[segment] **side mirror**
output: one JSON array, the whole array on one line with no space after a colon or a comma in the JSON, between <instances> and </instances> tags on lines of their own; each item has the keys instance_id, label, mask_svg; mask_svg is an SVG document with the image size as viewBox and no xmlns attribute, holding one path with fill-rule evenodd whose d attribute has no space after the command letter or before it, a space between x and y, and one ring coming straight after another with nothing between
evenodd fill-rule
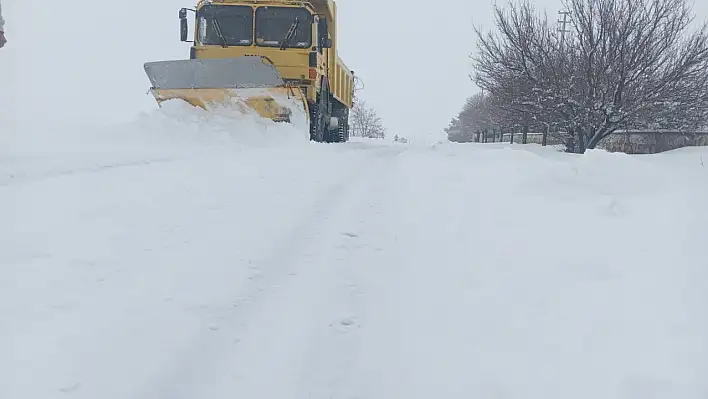
<instances>
[{"instance_id":1,"label":"side mirror","mask_svg":"<svg viewBox=\"0 0 708 399\"><path fill-rule=\"evenodd\" d=\"M318 29L319 33L325 37L326 37L329 31L328 26L328 20L323 17L319 19L319 24Z\"/></svg>"},{"instance_id":2,"label":"side mirror","mask_svg":"<svg viewBox=\"0 0 708 399\"><path fill-rule=\"evenodd\" d=\"M319 43L322 48L331 48L331 40L328 39L329 35L328 24L328 20L324 17L319 19L318 23Z\"/></svg>"},{"instance_id":3,"label":"side mirror","mask_svg":"<svg viewBox=\"0 0 708 399\"><path fill-rule=\"evenodd\" d=\"M188 27L187 14L187 10L186 8L182 8L179 12L180 26L180 39L182 42L186 42L188 37Z\"/></svg>"},{"instance_id":4,"label":"side mirror","mask_svg":"<svg viewBox=\"0 0 708 399\"><path fill-rule=\"evenodd\" d=\"M188 23L186 19L181 19L180 22L180 40L183 42L187 42L188 36Z\"/></svg>"}]
</instances>

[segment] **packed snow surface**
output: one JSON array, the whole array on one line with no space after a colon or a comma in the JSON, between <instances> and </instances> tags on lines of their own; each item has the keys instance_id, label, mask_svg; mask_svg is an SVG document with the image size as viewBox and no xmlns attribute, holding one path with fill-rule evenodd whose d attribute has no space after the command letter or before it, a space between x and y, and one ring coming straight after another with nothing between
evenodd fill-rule
<instances>
[{"instance_id":1,"label":"packed snow surface","mask_svg":"<svg viewBox=\"0 0 708 399\"><path fill-rule=\"evenodd\" d=\"M17 123L0 127L0 398L25 399L367 398L700 399L708 398L708 166L708 150L685 149L649 157L593 151L579 157L536 146L429 144L357 140L341 145L309 143L302 125L279 125L248 116L206 114L175 103L120 126L82 126Z\"/></svg>"}]
</instances>

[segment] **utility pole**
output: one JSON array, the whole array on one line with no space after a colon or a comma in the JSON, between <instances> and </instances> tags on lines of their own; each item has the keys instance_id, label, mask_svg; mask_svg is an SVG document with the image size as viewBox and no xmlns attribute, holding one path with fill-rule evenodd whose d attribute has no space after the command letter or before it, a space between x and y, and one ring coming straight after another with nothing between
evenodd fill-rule
<instances>
[{"instance_id":1,"label":"utility pole","mask_svg":"<svg viewBox=\"0 0 708 399\"><path fill-rule=\"evenodd\" d=\"M566 10L563 10L558 12L559 15L562 15L562 20L557 20L560 25L558 30L561 36L561 42L560 51L563 52L565 51L566 34L571 32L566 28L569 22L570 12ZM543 138L543 145L545 146L547 143L547 137L550 132L550 128L548 126ZM567 56L567 53L562 55Z\"/></svg>"},{"instance_id":2,"label":"utility pole","mask_svg":"<svg viewBox=\"0 0 708 399\"><path fill-rule=\"evenodd\" d=\"M562 25L558 31L561 33L561 47L563 48L565 45L565 34L570 32L567 29L567 25L570 21L568 20L570 13L569 11L559 11L558 14L562 16L563 20L558 20L558 23Z\"/></svg>"}]
</instances>

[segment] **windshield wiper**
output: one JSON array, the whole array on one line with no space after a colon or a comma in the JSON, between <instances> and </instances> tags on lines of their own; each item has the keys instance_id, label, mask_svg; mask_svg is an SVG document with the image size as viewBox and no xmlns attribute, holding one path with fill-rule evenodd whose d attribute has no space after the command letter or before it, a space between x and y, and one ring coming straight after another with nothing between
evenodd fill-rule
<instances>
[{"instance_id":1,"label":"windshield wiper","mask_svg":"<svg viewBox=\"0 0 708 399\"><path fill-rule=\"evenodd\" d=\"M299 17L296 17L292 24L291 25L284 39L280 48L281 50L285 50L289 45L290 42L295 35L296 32L300 22Z\"/></svg>"},{"instance_id":2,"label":"windshield wiper","mask_svg":"<svg viewBox=\"0 0 708 399\"><path fill-rule=\"evenodd\" d=\"M220 23L215 15L213 18L214 25L217 33L222 42L222 47L227 48L228 46L226 39L224 36L220 27Z\"/></svg>"}]
</instances>

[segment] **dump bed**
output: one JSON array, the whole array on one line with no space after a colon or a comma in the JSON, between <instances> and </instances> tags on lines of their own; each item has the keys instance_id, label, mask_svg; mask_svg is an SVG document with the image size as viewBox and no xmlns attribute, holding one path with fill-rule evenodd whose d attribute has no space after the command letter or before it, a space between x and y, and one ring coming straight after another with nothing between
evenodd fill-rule
<instances>
[{"instance_id":1,"label":"dump bed","mask_svg":"<svg viewBox=\"0 0 708 399\"><path fill-rule=\"evenodd\" d=\"M332 0L310 0L309 2L314 6L318 13L323 14L331 21L335 21L336 13L336 3Z\"/></svg>"},{"instance_id":2,"label":"dump bed","mask_svg":"<svg viewBox=\"0 0 708 399\"><path fill-rule=\"evenodd\" d=\"M309 0L310 4L312 4L318 14L324 15L329 21L329 32L332 39L332 48L328 52L328 67L330 71L330 84L332 92L337 99L348 107L352 106L353 77L350 70L338 55L338 32L337 9L335 0Z\"/></svg>"}]
</instances>

